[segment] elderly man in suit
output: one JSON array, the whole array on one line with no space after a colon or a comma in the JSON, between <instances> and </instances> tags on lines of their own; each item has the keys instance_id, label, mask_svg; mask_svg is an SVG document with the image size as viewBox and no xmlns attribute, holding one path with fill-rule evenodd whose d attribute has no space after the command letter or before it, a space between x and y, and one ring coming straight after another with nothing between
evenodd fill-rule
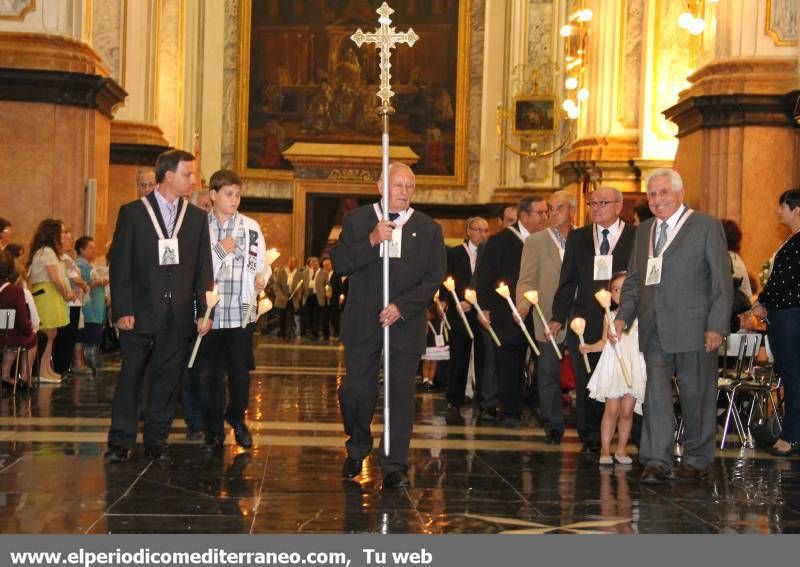
<instances>
[{"instance_id":1,"label":"elderly man in suit","mask_svg":"<svg viewBox=\"0 0 800 567\"><path fill-rule=\"evenodd\" d=\"M295 328L294 315L299 309L302 301L302 290L297 288L303 281L303 270L298 269L296 256L290 256L285 267L277 271L275 275L275 308L281 310L279 336L289 339L293 336Z\"/></svg>"},{"instance_id":2,"label":"elderly man in suit","mask_svg":"<svg viewBox=\"0 0 800 567\"><path fill-rule=\"evenodd\" d=\"M442 286L440 297L445 299L452 319L452 331L450 335L450 357L447 396L448 405L447 422L455 424L464 423L459 408L464 401L469 368L470 354L474 345L475 353L475 372L478 373L483 359L482 354L483 344L481 340L472 341L457 314L457 309L452 294ZM479 337L480 327L471 304L464 299L464 292L470 285L476 265L479 246L486 240L489 230L488 222L481 217L472 217L466 221L466 237L461 244L448 249L447 258L447 274L454 279L456 296L461 299L460 304L465 313L474 337ZM475 381L480 383L480 378Z\"/></svg>"},{"instance_id":3,"label":"elderly man in suit","mask_svg":"<svg viewBox=\"0 0 800 567\"><path fill-rule=\"evenodd\" d=\"M557 335L572 317L581 317L586 320L585 341L591 344L602 337L604 312L593 296L597 291L608 287L611 274L626 269L633 245L635 227L627 225L619 217L622 207L622 194L614 187L602 186L588 196L587 203L590 213L591 224L571 231L567 239L558 286L553 302L553 315L549 325L551 334ZM578 337L570 329L567 333L567 341L576 378L576 417L578 433L583 444L582 453L594 453L600 450L600 426L604 405L589 398L586 388L589 378L581 358ZM589 357L592 369L596 367L599 353L591 353Z\"/></svg>"},{"instance_id":4,"label":"elderly man in suit","mask_svg":"<svg viewBox=\"0 0 800 567\"><path fill-rule=\"evenodd\" d=\"M206 214L186 200L195 183L194 155L178 150L171 150L159 155L156 165L157 190L120 208L109 259L112 308L120 334L122 365L112 404L112 422L108 437L109 448L105 456L109 462L126 461L136 442L140 394L145 379L144 422L145 456L152 460L165 458L165 447L174 413L183 366L194 331L204 336L211 328L211 320L202 326L202 318L195 319L195 305L200 315L206 311L205 292L213 287L210 241ZM177 253L174 258L165 258L167 248Z\"/></svg>"},{"instance_id":5,"label":"elderly man in suit","mask_svg":"<svg viewBox=\"0 0 800 567\"><path fill-rule=\"evenodd\" d=\"M316 289L317 280L321 273L320 261L319 258L312 256L307 259L305 270L305 281L303 285L302 294L301 329L303 335L313 340L317 340L319 333L320 311L320 306Z\"/></svg>"},{"instance_id":6,"label":"elderly man in suit","mask_svg":"<svg viewBox=\"0 0 800 567\"><path fill-rule=\"evenodd\" d=\"M714 457L716 425L716 387L717 351L729 330L733 291L730 264L723 227L719 221L705 214L693 211L684 204L683 182L679 174L672 169L657 169L647 181L647 195L650 208L656 217L643 222L638 228L615 324L617 333L622 333L638 316L640 349L644 355L648 374L643 414L644 418L639 458L644 467L640 482L654 484L662 483L668 478L683 480L699 480L707 476ZM683 440L684 452L681 464L672 469L673 423L672 376L677 376L681 408L685 427Z\"/></svg>"},{"instance_id":7,"label":"elderly man in suit","mask_svg":"<svg viewBox=\"0 0 800 567\"><path fill-rule=\"evenodd\" d=\"M568 235L572 228L576 207L576 197L568 191L557 191L549 198L550 228L531 235L524 244L516 293L516 304L523 319L533 307L523 295L527 290L537 290L541 310L547 320L551 317L553 300L558 286L561 267ZM546 434L546 441L551 444L560 444L564 431L564 421L561 407L560 362L554 348L549 342L550 330L542 322L538 314L534 312L533 321L536 342L542 354L538 359L537 378L541 422ZM555 337L563 353L566 332L563 328Z\"/></svg>"},{"instance_id":8,"label":"elderly man in suit","mask_svg":"<svg viewBox=\"0 0 800 567\"><path fill-rule=\"evenodd\" d=\"M522 372L527 343L505 300L496 293L495 289L503 282L508 286L512 299L515 295L524 241L530 236L545 228L548 220L548 205L541 197L532 196L521 199L517 207L517 222L494 235L488 240L476 273L477 301L488 315L502 345L494 348L496 373L498 384L498 399L500 406L500 424L509 427L520 427L523 403L522 382Z\"/></svg>"},{"instance_id":9,"label":"elderly man in suit","mask_svg":"<svg viewBox=\"0 0 800 567\"><path fill-rule=\"evenodd\" d=\"M360 207L345 215L339 240L330 253L338 272L347 276L350 291L342 318L341 338L345 348L346 374L338 391L346 435L347 456L342 469L343 478L352 478L360 474L363 462L372 448L370 426L378 397L378 374L383 344L383 327L390 327L390 353L384 353L390 360L390 452L387 457L381 449L380 456L384 490L407 486L408 455L414 415L414 379L420 358L426 347L426 309L445 276L446 254L441 227L429 217L411 209L411 199L415 186L415 177L409 166L393 162L389 168L389 220L385 220L379 203ZM389 289L391 302L384 308L382 298L382 249L388 251L390 259ZM379 179L378 188L382 190L383 182Z\"/></svg>"}]
</instances>

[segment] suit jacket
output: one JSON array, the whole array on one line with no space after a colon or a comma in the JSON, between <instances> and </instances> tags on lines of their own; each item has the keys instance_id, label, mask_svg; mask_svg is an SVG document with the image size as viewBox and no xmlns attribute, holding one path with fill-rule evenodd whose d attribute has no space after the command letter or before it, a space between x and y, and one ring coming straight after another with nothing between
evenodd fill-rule
<instances>
[{"instance_id":1,"label":"suit jacket","mask_svg":"<svg viewBox=\"0 0 800 567\"><path fill-rule=\"evenodd\" d=\"M202 210L182 199L179 204L178 216L184 207L188 207L178 237L180 264L160 267L158 255L158 237L145 206L138 199L120 208L109 259L112 311L115 319L131 315L135 317L134 333L155 334L162 325L165 317L173 317L181 337L192 337L196 331L195 303L199 314L204 314L206 309L205 292L213 288L213 272L207 216ZM152 192L147 198L150 202L163 233L168 234L155 197Z\"/></svg>"},{"instance_id":2,"label":"suit jacket","mask_svg":"<svg viewBox=\"0 0 800 567\"><path fill-rule=\"evenodd\" d=\"M593 272L595 251L593 236L594 224L591 224L571 231L567 239L564 258L561 269L558 289L554 298L552 319L564 325L573 317L582 316L586 321L586 329L584 334L586 342L595 342L602 337L604 312L593 296L597 291L608 287L608 281L595 281ZM613 252L612 274L627 269L637 227L626 223Z\"/></svg>"},{"instance_id":3,"label":"suit jacket","mask_svg":"<svg viewBox=\"0 0 800 567\"><path fill-rule=\"evenodd\" d=\"M334 270L330 283L332 290L331 307L337 310L340 306L340 298L346 291L346 287L342 279L342 275L338 272Z\"/></svg>"},{"instance_id":4,"label":"suit jacket","mask_svg":"<svg viewBox=\"0 0 800 567\"><path fill-rule=\"evenodd\" d=\"M703 213L693 212L663 254L661 284L645 286L646 268L649 255L650 233L657 219L649 219L640 225L636 233L635 244L622 290L621 305L617 316L629 325L638 317L640 350L644 351L652 333L657 331L662 351L669 353L701 351L705 348L705 332L715 332L725 336L729 333L733 294L733 282L724 231L719 221Z\"/></svg>"},{"instance_id":5,"label":"suit jacket","mask_svg":"<svg viewBox=\"0 0 800 567\"><path fill-rule=\"evenodd\" d=\"M294 289L297 281L301 274L299 269L297 269L289 282L289 278L284 266L273 273L274 278L275 306L277 308L283 309L287 307L289 297ZM296 298L299 292L292 299L293 303L300 303Z\"/></svg>"},{"instance_id":6,"label":"suit jacket","mask_svg":"<svg viewBox=\"0 0 800 567\"><path fill-rule=\"evenodd\" d=\"M543 342L547 340L541 320L534 308L522 295L529 290L537 290L539 297L539 305L545 317L549 321L552 316L552 310L553 300L558 286L562 261L559 247L549 233L551 229L547 229L529 236L523 247L519 276L516 291L516 306L531 310L536 340ZM565 339L566 329L561 329L556 338L559 343Z\"/></svg>"},{"instance_id":7,"label":"suit jacket","mask_svg":"<svg viewBox=\"0 0 800 567\"><path fill-rule=\"evenodd\" d=\"M425 312L444 277L446 266L446 252L440 225L424 214L415 210L402 229L401 258L390 259L390 302L396 305L403 317L390 327L390 347L404 352L421 355L426 346L426 325ZM371 246L368 236L378 222L372 205L366 205L353 210L344 217L342 232L337 243L330 252L338 273L348 276L349 295L343 311L340 336L345 346L362 344L371 347L381 344L383 332L378 317L383 307L382 296L382 259L379 254L380 246Z\"/></svg>"},{"instance_id":8,"label":"suit jacket","mask_svg":"<svg viewBox=\"0 0 800 567\"><path fill-rule=\"evenodd\" d=\"M492 326L503 344L520 346L526 341L515 321L506 300L496 293L495 289L503 282L508 285L512 301L516 295L516 285L518 278L523 245L519 238L510 230L504 229L491 237L486 243L476 269L475 279L478 302L484 311L490 311ZM515 226L519 231L519 222Z\"/></svg>"},{"instance_id":9,"label":"suit jacket","mask_svg":"<svg viewBox=\"0 0 800 567\"><path fill-rule=\"evenodd\" d=\"M453 277L455 284L455 292L460 300L464 301L464 291L469 287L473 277L469 256L462 244L447 249L447 266L446 275ZM466 331L461 321L451 292L442 285L440 289L440 300L445 300L447 304L448 319L455 333L467 335ZM476 312L473 308L465 313L471 326L476 327Z\"/></svg>"},{"instance_id":10,"label":"suit jacket","mask_svg":"<svg viewBox=\"0 0 800 567\"><path fill-rule=\"evenodd\" d=\"M333 300L332 289L331 287L331 299L328 298L325 293L325 286L330 284L328 277L331 272L321 269L320 269L316 278L314 291L317 298L318 304L321 307L328 307Z\"/></svg>"}]
</instances>

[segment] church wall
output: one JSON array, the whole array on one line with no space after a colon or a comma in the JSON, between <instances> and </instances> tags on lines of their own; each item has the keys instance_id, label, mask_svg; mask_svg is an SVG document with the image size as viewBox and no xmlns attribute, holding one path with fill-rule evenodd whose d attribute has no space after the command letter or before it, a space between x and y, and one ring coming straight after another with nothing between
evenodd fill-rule
<instances>
[{"instance_id":1,"label":"church wall","mask_svg":"<svg viewBox=\"0 0 800 567\"><path fill-rule=\"evenodd\" d=\"M0 176L4 181L3 217L13 222L16 240L27 248L39 222L47 217L59 218L71 229L76 237L85 233L84 190L87 179L97 178L98 227L98 240L105 237L104 217L107 189L108 150L109 138L109 121L92 110L49 104L24 102L0 101Z\"/></svg>"}]
</instances>

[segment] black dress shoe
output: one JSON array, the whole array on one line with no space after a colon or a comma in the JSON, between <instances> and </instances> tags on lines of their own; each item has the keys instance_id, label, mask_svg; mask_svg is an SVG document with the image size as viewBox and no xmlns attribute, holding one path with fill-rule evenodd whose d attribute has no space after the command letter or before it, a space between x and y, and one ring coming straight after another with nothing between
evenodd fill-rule
<instances>
[{"instance_id":1,"label":"black dress shoe","mask_svg":"<svg viewBox=\"0 0 800 567\"><path fill-rule=\"evenodd\" d=\"M552 429L547 432L546 437L546 444L560 444L563 436L563 431L558 430L556 429Z\"/></svg>"},{"instance_id":2,"label":"black dress shoe","mask_svg":"<svg viewBox=\"0 0 800 567\"><path fill-rule=\"evenodd\" d=\"M155 461L159 461L163 462L169 460L166 445L154 445L152 446L145 447L145 456L148 460Z\"/></svg>"},{"instance_id":3,"label":"black dress shoe","mask_svg":"<svg viewBox=\"0 0 800 567\"><path fill-rule=\"evenodd\" d=\"M116 445L109 445L108 449L104 455L104 460L109 463L113 463L124 462L130 459L130 450L124 447Z\"/></svg>"},{"instance_id":4,"label":"black dress shoe","mask_svg":"<svg viewBox=\"0 0 800 567\"><path fill-rule=\"evenodd\" d=\"M362 465L363 461L347 457L344 462L342 470L342 477L347 479L351 479L357 476L361 473Z\"/></svg>"},{"instance_id":5,"label":"black dress shoe","mask_svg":"<svg viewBox=\"0 0 800 567\"><path fill-rule=\"evenodd\" d=\"M224 447L224 439L220 437L207 437L205 440L204 447L203 447L205 451L210 452L222 451Z\"/></svg>"},{"instance_id":6,"label":"black dress shoe","mask_svg":"<svg viewBox=\"0 0 800 567\"><path fill-rule=\"evenodd\" d=\"M598 453L600 448L599 446L591 442L586 442L582 444L580 453L587 455L593 455Z\"/></svg>"},{"instance_id":7,"label":"black dress shoe","mask_svg":"<svg viewBox=\"0 0 800 567\"><path fill-rule=\"evenodd\" d=\"M707 479L709 472L709 468L701 469L689 464L682 463L672 468L669 478L671 480L684 481L695 481Z\"/></svg>"},{"instance_id":8,"label":"black dress shoe","mask_svg":"<svg viewBox=\"0 0 800 567\"><path fill-rule=\"evenodd\" d=\"M772 455L785 457L790 456L796 454L800 454L800 441L794 441L790 443L789 448L785 451L781 451L772 446L769 451Z\"/></svg>"},{"instance_id":9,"label":"black dress shoe","mask_svg":"<svg viewBox=\"0 0 800 567\"><path fill-rule=\"evenodd\" d=\"M491 406L485 408L481 410L480 416L478 418L479 422L497 422L497 411L496 407Z\"/></svg>"},{"instance_id":10,"label":"black dress shoe","mask_svg":"<svg viewBox=\"0 0 800 567\"><path fill-rule=\"evenodd\" d=\"M640 483L653 485L664 484L668 479L668 474L666 470L659 466L655 465L647 465L644 469L640 478Z\"/></svg>"},{"instance_id":11,"label":"black dress shoe","mask_svg":"<svg viewBox=\"0 0 800 567\"><path fill-rule=\"evenodd\" d=\"M389 490L395 490L407 487L409 486L409 479L404 471L399 470L388 474L383 480L382 490L386 491Z\"/></svg>"},{"instance_id":12,"label":"black dress shoe","mask_svg":"<svg viewBox=\"0 0 800 567\"><path fill-rule=\"evenodd\" d=\"M517 429L522 427L522 422L519 417L513 416L504 416L499 420L498 425L501 427L508 428Z\"/></svg>"},{"instance_id":13,"label":"black dress shoe","mask_svg":"<svg viewBox=\"0 0 800 567\"><path fill-rule=\"evenodd\" d=\"M423 391L428 392L432 391L436 388L433 382L423 381L421 387Z\"/></svg>"},{"instance_id":14,"label":"black dress shoe","mask_svg":"<svg viewBox=\"0 0 800 567\"><path fill-rule=\"evenodd\" d=\"M230 423L234 431L234 436L238 445L246 449L252 448L253 444L252 436L247 426L244 422L239 423Z\"/></svg>"}]
</instances>

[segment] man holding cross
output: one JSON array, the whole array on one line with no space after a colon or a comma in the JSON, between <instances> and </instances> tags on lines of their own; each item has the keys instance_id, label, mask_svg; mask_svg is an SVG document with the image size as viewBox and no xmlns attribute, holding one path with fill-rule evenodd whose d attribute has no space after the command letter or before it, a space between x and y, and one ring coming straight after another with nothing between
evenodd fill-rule
<instances>
[{"instance_id":1,"label":"man holding cross","mask_svg":"<svg viewBox=\"0 0 800 567\"><path fill-rule=\"evenodd\" d=\"M393 162L389 167L389 220L383 220L383 212L379 203L360 207L345 215L340 239L330 253L338 273L348 276L350 294L342 316L341 339L345 347L346 374L339 389L340 405L347 439L346 446L348 455L343 466L343 477L352 479L360 474L363 462L373 447L370 426L378 398L383 329L390 326L390 352L383 354L390 359L390 451L387 457L381 449L380 461L384 489L407 486L408 453L414 414L414 379L421 355L426 347L425 335L426 327L425 311L445 276L446 254L441 227L429 217L410 207L415 185L415 176L407 165ZM382 304L382 249L388 249L390 261L390 304L384 308ZM378 181L379 191L383 186L382 179Z\"/></svg>"}]
</instances>

